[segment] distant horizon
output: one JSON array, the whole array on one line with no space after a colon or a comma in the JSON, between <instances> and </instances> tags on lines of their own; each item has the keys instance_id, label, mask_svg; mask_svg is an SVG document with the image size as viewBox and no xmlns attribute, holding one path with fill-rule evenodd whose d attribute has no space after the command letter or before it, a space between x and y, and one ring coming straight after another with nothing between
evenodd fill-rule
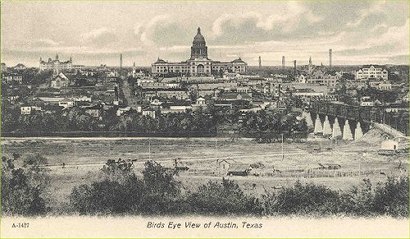
<instances>
[{"instance_id":1,"label":"distant horizon","mask_svg":"<svg viewBox=\"0 0 410 239\"><path fill-rule=\"evenodd\" d=\"M371 65L378 66L376 65L387 66L389 65L394 66L409 66L410 68L410 64L404 64L387 63L383 64L377 63L367 63L363 64L333 64L332 67L354 67L367 65ZM75 63L75 59L73 59L73 66L80 65L80 66L89 67L99 67L103 65L107 67L114 68L120 68L119 64L117 65L110 65L102 63L101 64L93 65L87 65L79 63ZM6 67L14 67L18 64L22 64L27 67L30 68L39 68L39 64L35 65L30 65L23 62L19 62L11 65L6 62L0 62L6 64ZM136 68L151 68L151 65L135 65ZM282 65L263 65L260 67L282 67ZM132 63L131 65L124 65L121 67L126 68L131 68L133 67ZM293 65L291 66L290 64L285 66L285 68L293 69ZM308 66L308 64L298 64L297 67L304 66ZM248 65L248 67L259 67L259 65ZM323 67L329 67L329 65L327 65L323 64ZM314 66L320 66L322 65L312 64ZM410 62L410 57L409 60Z\"/></svg>"},{"instance_id":2,"label":"distant horizon","mask_svg":"<svg viewBox=\"0 0 410 239\"><path fill-rule=\"evenodd\" d=\"M250 65L258 65L258 57L262 56L262 65L281 65L281 56L285 56L289 65L294 60L306 64L311 56L314 65L328 65L329 61L328 49L333 49L332 65L399 64L409 64L409 40L410 22L408 1L339 1L316 2L309 1L239 2L199 2L193 1L171 2L64 2L46 1L24 2L2 1L1 6L1 61L14 65L22 61L29 66L36 66L40 57L47 58L59 54L63 60L72 56L75 64L97 66L103 62L108 65L119 65L119 54L123 53L123 65L131 65L150 66L158 57L171 62L187 60L192 42L198 26L205 38L210 60L231 61L240 57Z\"/></svg>"}]
</instances>

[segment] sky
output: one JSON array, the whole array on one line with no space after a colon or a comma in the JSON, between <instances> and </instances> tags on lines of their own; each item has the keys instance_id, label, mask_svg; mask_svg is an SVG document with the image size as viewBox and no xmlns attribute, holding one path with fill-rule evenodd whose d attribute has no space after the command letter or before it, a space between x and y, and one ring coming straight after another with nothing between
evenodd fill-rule
<instances>
[{"instance_id":1,"label":"sky","mask_svg":"<svg viewBox=\"0 0 410 239\"><path fill-rule=\"evenodd\" d=\"M286 65L291 65L294 59L300 64L307 64L310 56L314 65L328 64L328 50L333 49L333 65L384 64L409 64L409 1L352 1L322 1L227 1L223 2L207 1L148 2L114 1L48 1L27 2L1 1L1 61L11 66L21 63L30 66L38 66L40 56L44 59L53 58L58 54L61 61L73 57L73 64L119 66L119 54L123 53L123 66L131 66L134 62L138 66L148 66L158 58L170 61L182 61L190 58L190 46L199 26L208 46L208 57L213 60L229 61L240 57L250 65L257 65L259 55L262 59L262 65L280 65L283 55L286 60Z\"/></svg>"}]
</instances>

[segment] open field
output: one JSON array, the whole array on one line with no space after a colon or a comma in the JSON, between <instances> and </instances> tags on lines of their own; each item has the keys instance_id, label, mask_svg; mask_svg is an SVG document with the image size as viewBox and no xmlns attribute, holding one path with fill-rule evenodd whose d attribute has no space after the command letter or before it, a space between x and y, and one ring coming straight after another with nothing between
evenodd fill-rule
<instances>
[{"instance_id":1,"label":"open field","mask_svg":"<svg viewBox=\"0 0 410 239\"><path fill-rule=\"evenodd\" d=\"M173 167L174 160L178 159L179 165L189 167L188 171L180 172L177 178L182 184L184 189L190 191L210 180L219 180L223 177L227 178L226 171L216 160L225 159L232 164L256 164L260 166L252 170L249 176L229 176L234 180L249 194L260 195L266 190L277 190L282 187L293 185L296 180L303 182L311 182L324 185L334 189L347 190L354 185L359 185L364 178L369 178L373 184L385 181L388 175L406 175L408 166L407 155L396 156L392 157L378 155L377 151L380 144L376 137L368 137L372 140L364 140L360 142L335 142L325 139L311 139L304 143L283 143L283 156L281 143L265 144L260 144L248 139L240 139L236 140L217 138L186 138L172 139L164 138L92 139L55 138L45 139L27 139L8 138L2 140L2 146L3 156L10 156L14 153L25 155L32 153L39 153L48 159L48 167L52 179L51 190L57 208L68 202L68 196L74 186L95 181L101 177L99 170L108 159L115 159L134 160L134 169L138 175L142 172L145 161L151 159L159 162L166 167ZM339 164L341 169L319 169L319 164ZM401 160L402 169L398 168ZM61 167L64 162L65 168Z\"/></svg>"}]
</instances>

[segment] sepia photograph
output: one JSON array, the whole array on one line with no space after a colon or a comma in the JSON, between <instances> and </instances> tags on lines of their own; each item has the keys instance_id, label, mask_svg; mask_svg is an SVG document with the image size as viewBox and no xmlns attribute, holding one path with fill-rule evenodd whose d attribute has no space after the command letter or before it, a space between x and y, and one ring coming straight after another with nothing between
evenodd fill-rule
<instances>
[{"instance_id":1,"label":"sepia photograph","mask_svg":"<svg viewBox=\"0 0 410 239\"><path fill-rule=\"evenodd\" d=\"M351 0L297 1L24 1L3 0L1 4L1 238L201 238L284 238L333 237L372 238L381 237L409 238L409 54L410 14L409 1L355 1Z\"/></svg>"}]
</instances>

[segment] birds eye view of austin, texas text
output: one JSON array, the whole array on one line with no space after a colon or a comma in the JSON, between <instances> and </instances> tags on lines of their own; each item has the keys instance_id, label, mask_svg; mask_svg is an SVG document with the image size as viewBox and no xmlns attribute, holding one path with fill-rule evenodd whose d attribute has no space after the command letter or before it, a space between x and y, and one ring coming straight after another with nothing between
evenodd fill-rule
<instances>
[{"instance_id":1,"label":"birds eye view of austin, texas text","mask_svg":"<svg viewBox=\"0 0 410 239\"><path fill-rule=\"evenodd\" d=\"M263 226L255 218L284 216L368 218L382 217L408 219L409 79L409 3L405 1L330 1L214 2L23 2L1 1L1 142L2 152L1 203L3 217L50 216L131 216L168 217L190 215L237 218L254 218L237 222L213 221L210 228L257 228ZM146 228L164 227L160 219L147 222ZM26 227L19 220L12 227Z\"/></svg>"}]
</instances>

